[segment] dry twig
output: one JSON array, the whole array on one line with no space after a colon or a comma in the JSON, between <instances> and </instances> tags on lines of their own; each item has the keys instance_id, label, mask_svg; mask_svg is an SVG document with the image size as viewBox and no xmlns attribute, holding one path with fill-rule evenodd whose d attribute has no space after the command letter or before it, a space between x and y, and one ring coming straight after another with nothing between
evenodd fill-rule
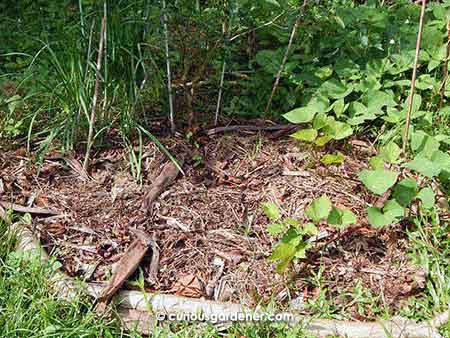
<instances>
[{"instance_id":1,"label":"dry twig","mask_svg":"<svg viewBox=\"0 0 450 338\"><path fill-rule=\"evenodd\" d=\"M273 86L272 91L265 109L265 114L267 114L269 110L274 96L276 91L283 71L289 55L290 51L296 32L297 29L300 23L301 15L301 13L299 13L292 29L288 45L285 52L282 62L279 69ZM307 1L308 0L304 0L304 1L300 9L302 13L306 7Z\"/></svg>"}]
</instances>

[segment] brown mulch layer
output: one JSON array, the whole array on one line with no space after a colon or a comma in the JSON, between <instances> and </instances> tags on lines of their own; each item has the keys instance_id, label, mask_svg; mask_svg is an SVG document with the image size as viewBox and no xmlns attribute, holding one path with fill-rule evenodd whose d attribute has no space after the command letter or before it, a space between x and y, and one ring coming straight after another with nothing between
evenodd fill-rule
<instances>
[{"instance_id":1,"label":"brown mulch layer","mask_svg":"<svg viewBox=\"0 0 450 338\"><path fill-rule=\"evenodd\" d=\"M402 300L418 291L422 285L421 271L410 263L405 253L407 241L401 224L382 230L376 230L367 225L364 208L375 201L358 180L357 175L375 151L367 142L354 140L339 149L313 150L301 145L295 140L270 140L260 135L251 134L247 136L228 135L211 138L202 146L192 147L186 140L171 138L161 140L176 157L182 149L197 148L183 168L185 173L163 193L154 205L151 214L142 214L141 207L143 196L168 159L153 143L145 146L142 167L143 184L138 184L131 174L128 150L111 149L97 153L91 164L90 180L83 178L79 161L56 153L48 156L38 170L20 149L14 153L0 153L1 198L15 203L55 209L61 212L62 216L34 219L34 226L47 248L61 261L66 272L86 280L108 280L112 270L134 238L132 228L140 228L156 241L160 251L158 282L146 282L147 290L253 305L274 300L281 304L291 304L319 297L323 289L337 306L352 309L355 317L359 304L352 299L353 290L369 291L379 297L382 304L397 308ZM304 209L314 198L327 194L337 206L349 208L358 215L358 224L340 232L324 223L320 227L323 238L314 243L307 260L296 261L284 275L276 274L274 265L266 259L277 240L268 235L266 229L268 222L261 209L262 202L272 201L279 205L284 215L305 220ZM337 151L345 153L345 163L340 166L324 166L320 161L322 154ZM149 259L140 264L145 278L148 274ZM369 309L365 316L372 317ZM324 283L319 287L317 279Z\"/></svg>"}]
</instances>

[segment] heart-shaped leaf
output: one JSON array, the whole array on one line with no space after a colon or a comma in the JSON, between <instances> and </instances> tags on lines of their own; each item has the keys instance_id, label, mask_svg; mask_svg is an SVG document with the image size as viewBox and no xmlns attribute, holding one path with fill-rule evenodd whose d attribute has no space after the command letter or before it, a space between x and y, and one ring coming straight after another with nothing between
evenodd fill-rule
<instances>
[{"instance_id":1,"label":"heart-shaped leaf","mask_svg":"<svg viewBox=\"0 0 450 338\"><path fill-rule=\"evenodd\" d=\"M339 228L343 228L347 225L355 224L357 220L357 218L355 214L350 210L345 208L344 209L333 207L328 218L328 223L335 226Z\"/></svg>"},{"instance_id":2,"label":"heart-shaped leaf","mask_svg":"<svg viewBox=\"0 0 450 338\"><path fill-rule=\"evenodd\" d=\"M371 207L367 209L368 219L369 223L374 227L379 228L395 223L398 219L404 215L404 208L400 205L394 200L389 200L384 206L383 210L379 209L380 208Z\"/></svg>"},{"instance_id":3,"label":"heart-shaped leaf","mask_svg":"<svg viewBox=\"0 0 450 338\"><path fill-rule=\"evenodd\" d=\"M372 192L379 195L383 195L388 189L394 185L397 180L399 173L387 170L365 170L360 171L359 178L368 189Z\"/></svg>"},{"instance_id":4,"label":"heart-shaped leaf","mask_svg":"<svg viewBox=\"0 0 450 338\"><path fill-rule=\"evenodd\" d=\"M305 212L308 217L314 222L318 222L323 219L326 219L329 215L331 211L332 207L332 204L329 198L325 195L322 196L312 201L310 205L306 208Z\"/></svg>"},{"instance_id":5,"label":"heart-shaped leaf","mask_svg":"<svg viewBox=\"0 0 450 338\"><path fill-rule=\"evenodd\" d=\"M393 197L401 206L406 207L409 205L416 196L418 190L417 183L414 179L408 178L402 180L396 185L393 193Z\"/></svg>"},{"instance_id":6,"label":"heart-shaped leaf","mask_svg":"<svg viewBox=\"0 0 450 338\"><path fill-rule=\"evenodd\" d=\"M435 194L431 188L427 187L425 187L418 193L417 198L421 200L422 202L422 206L427 209L432 209L435 203Z\"/></svg>"},{"instance_id":7,"label":"heart-shaped leaf","mask_svg":"<svg viewBox=\"0 0 450 338\"><path fill-rule=\"evenodd\" d=\"M384 168L384 162L382 158L378 156L374 156L369 160L369 164L373 170L383 170Z\"/></svg>"},{"instance_id":8,"label":"heart-shaped leaf","mask_svg":"<svg viewBox=\"0 0 450 338\"><path fill-rule=\"evenodd\" d=\"M325 165L329 165L336 164L340 165L340 164L344 163L345 158L343 154L342 153L338 151L336 154L327 154L322 157L320 161Z\"/></svg>"},{"instance_id":9,"label":"heart-shaped leaf","mask_svg":"<svg viewBox=\"0 0 450 338\"><path fill-rule=\"evenodd\" d=\"M313 129L302 129L290 135L292 137L298 140L308 142L313 142L316 138L318 134L317 130Z\"/></svg>"},{"instance_id":10,"label":"heart-shaped leaf","mask_svg":"<svg viewBox=\"0 0 450 338\"><path fill-rule=\"evenodd\" d=\"M316 113L317 112L313 110L309 107L307 106L305 107L297 108L283 115L283 117L287 119L289 122L294 123L306 123L312 121Z\"/></svg>"},{"instance_id":11,"label":"heart-shaped leaf","mask_svg":"<svg viewBox=\"0 0 450 338\"><path fill-rule=\"evenodd\" d=\"M281 215L280 211L278 207L275 203L269 202L263 204L263 208L264 212L271 222L278 220L279 218L280 220Z\"/></svg>"},{"instance_id":12,"label":"heart-shaped leaf","mask_svg":"<svg viewBox=\"0 0 450 338\"><path fill-rule=\"evenodd\" d=\"M436 176L440 174L441 168L439 165L426 158L417 157L412 161L403 165L403 167L405 167L415 171L427 177L431 178Z\"/></svg>"},{"instance_id":13,"label":"heart-shaped leaf","mask_svg":"<svg viewBox=\"0 0 450 338\"><path fill-rule=\"evenodd\" d=\"M381 148L380 155L381 158L385 161L389 163L397 163L401 153L401 149L400 148L396 143L392 142L389 143Z\"/></svg>"}]
</instances>

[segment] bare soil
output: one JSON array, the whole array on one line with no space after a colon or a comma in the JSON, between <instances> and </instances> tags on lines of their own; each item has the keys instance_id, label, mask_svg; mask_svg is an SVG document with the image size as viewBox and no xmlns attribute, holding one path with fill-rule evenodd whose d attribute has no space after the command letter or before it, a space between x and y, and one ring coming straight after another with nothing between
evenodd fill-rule
<instances>
[{"instance_id":1,"label":"bare soil","mask_svg":"<svg viewBox=\"0 0 450 338\"><path fill-rule=\"evenodd\" d=\"M368 142L353 140L345 146L320 150L309 148L292 139L271 140L260 134L236 134L188 141L169 137L161 140L176 157L185 149L195 149L183 167L184 173L159 197L150 215L141 211L143 196L168 159L154 143L145 145L142 166L142 184L138 184L131 174L128 150L119 148L99 151L91 163L90 179L84 179L77 158L54 153L47 156L40 167L20 149L13 153L0 153L0 177L3 183L2 200L58 210L63 216L34 219L33 226L48 250L59 259L67 273L88 281L103 281L108 279L115 264L134 238L132 229L137 228L147 232L156 242L160 250L160 261L157 283L146 282L146 290L254 305L274 300L284 306L320 297L322 292L339 307L347 309L353 318L367 319L374 316L369 305L362 314L352 296L355 288L370 292L395 311L404 299L420 291L423 282L420 270L411 264L406 253L408 244L404 232L405 225L398 225L377 231L368 225L364 215L366 206L375 202L358 180L357 175L375 151ZM314 198L327 194L335 205L349 208L358 215L358 224L341 231L323 224L320 228L322 238L315 242L306 259L294 263L283 276L275 272L275 266L266 259L277 240L266 233L268 220L262 212L261 203L272 201L279 205L284 215L305 220L304 209ZM321 155L339 150L346 155L345 164L338 166L325 166L320 161ZM140 265L145 279L148 273L149 262L149 258Z\"/></svg>"}]
</instances>

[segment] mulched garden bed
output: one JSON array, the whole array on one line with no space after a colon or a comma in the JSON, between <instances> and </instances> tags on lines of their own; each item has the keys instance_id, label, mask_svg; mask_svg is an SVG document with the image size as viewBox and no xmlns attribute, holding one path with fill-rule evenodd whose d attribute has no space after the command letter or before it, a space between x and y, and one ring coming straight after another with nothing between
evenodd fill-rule
<instances>
[{"instance_id":1,"label":"mulched garden bed","mask_svg":"<svg viewBox=\"0 0 450 338\"><path fill-rule=\"evenodd\" d=\"M406 254L408 244L403 225L396 225L383 230L375 230L367 224L364 211L367 205L376 202L359 181L357 175L375 151L368 142L353 140L345 146L320 150L309 148L292 139L272 140L258 133L240 134L210 137L205 142L173 138L162 138L161 142L177 157L186 149L196 149L185 162L182 175L162 193L149 214L142 213L142 199L168 159L153 142L144 147L142 170L142 185L136 183L131 174L128 150L117 148L98 152L91 162L90 179L84 179L79 160L54 153L47 156L39 170L21 149L0 154L0 175L3 186L0 196L3 201L57 210L61 215L34 219L34 229L50 252L59 259L68 274L89 281L108 280L116 263L135 237L132 228L144 230L157 244L161 253L157 281L148 279L149 260L144 260L141 265L147 290L184 296L235 302L251 306L273 300L281 305L301 309L301 302L319 297L320 290L314 281L318 274L322 274L323 287L336 306L345 307L351 317L359 320L376 318L368 305L362 315L352 297L354 287L369 290L394 310L411 295L420 291L424 281L422 270L411 264ZM268 235L266 229L269 222L261 208L262 203L271 201L279 205L285 215L303 220L305 207L315 198L327 193L336 206L350 208L358 217L358 224L341 231L323 224L320 228L320 239L314 242L307 259L293 264L284 275L276 273L274 265L266 260L277 240ZM338 150L346 155L345 163L340 166L325 166L320 161L321 155Z\"/></svg>"}]
</instances>

